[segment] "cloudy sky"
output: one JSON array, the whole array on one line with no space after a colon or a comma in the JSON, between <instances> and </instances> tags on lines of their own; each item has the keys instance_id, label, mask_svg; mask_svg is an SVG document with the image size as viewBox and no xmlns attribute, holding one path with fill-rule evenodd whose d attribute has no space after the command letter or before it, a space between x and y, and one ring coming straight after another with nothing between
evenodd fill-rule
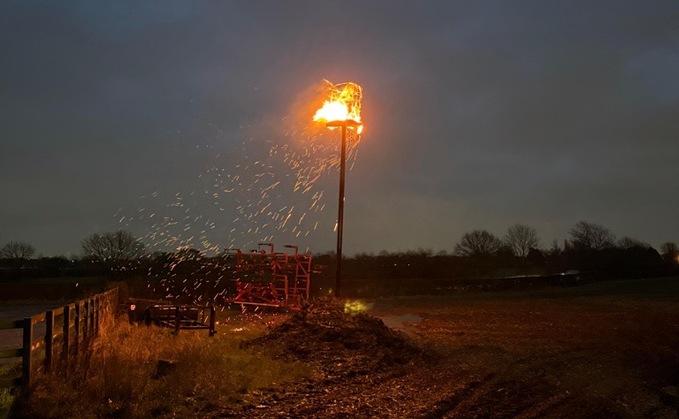
<instances>
[{"instance_id":1,"label":"cloudy sky","mask_svg":"<svg viewBox=\"0 0 679 419\"><path fill-rule=\"evenodd\" d=\"M338 133L317 134L310 120L323 78L335 82L353 81L363 86L365 132L353 155L347 181L344 245L346 253L425 248L451 251L463 232L482 227L500 236L515 222L535 226L545 246L568 238L568 229L580 219L608 226L618 236L633 236L657 247L665 241L679 241L679 3L675 1L252 1L226 2L146 1L6 1L0 3L0 245L11 240L29 241L42 255L78 254L80 241L91 233L128 229L151 246L170 249L182 244L204 249L252 246L262 239L323 252L334 248L338 172L335 166L324 169L309 192L293 189L300 170L332 160L337 153Z\"/></svg>"}]
</instances>

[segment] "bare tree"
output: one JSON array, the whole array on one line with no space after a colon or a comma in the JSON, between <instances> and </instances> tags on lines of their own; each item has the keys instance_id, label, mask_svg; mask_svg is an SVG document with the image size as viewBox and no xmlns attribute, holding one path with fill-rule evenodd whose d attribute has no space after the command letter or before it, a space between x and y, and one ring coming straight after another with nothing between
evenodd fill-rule
<instances>
[{"instance_id":1,"label":"bare tree","mask_svg":"<svg viewBox=\"0 0 679 419\"><path fill-rule=\"evenodd\" d=\"M120 231L106 233L102 234L96 233L82 240L82 249L84 256L93 258L102 261L113 263L138 259L145 254L145 248L144 244L127 231L119 230Z\"/></svg>"},{"instance_id":2,"label":"bare tree","mask_svg":"<svg viewBox=\"0 0 679 419\"><path fill-rule=\"evenodd\" d=\"M600 250L614 246L615 237L612 232L603 226L585 221L580 221L568 231L571 236L571 243L575 248L596 250Z\"/></svg>"},{"instance_id":3,"label":"bare tree","mask_svg":"<svg viewBox=\"0 0 679 419\"><path fill-rule=\"evenodd\" d=\"M454 254L460 256L488 256L497 254L504 246L503 242L497 237L491 233L485 230L473 230L472 232L464 233L460 242L455 247Z\"/></svg>"},{"instance_id":4,"label":"bare tree","mask_svg":"<svg viewBox=\"0 0 679 419\"><path fill-rule=\"evenodd\" d=\"M25 242L17 241L10 241L1 248L0 249L0 258L11 259L28 259L32 257L35 253L35 248L31 245Z\"/></svg>"},{"instance_id":5,"label":"bare tree","mask_svg":"<svg viewBox=\"0 0 679 419\"><path fill-rule=\"evenodd\" d=\"M546 253L551 256L558 256L562 254L563 249L559 247L558 240L554 239L550 247L547 251Z\"/></svg>"},{"instance_id":6,"label":"bare tree","mask_svg":"<svg viewBox=\"0 0 679 419\"><path fill-rule=\"evenodd\" d=\"M660 252L664 260L670 263L679 263L679 248L676 243L672 242L665 242L660 247L661 251Z\"/></svg>"},{"instance_id":7,"label":"bare tree","mask_svg":"<svg viewBox=\"0 0 679 419\"><path fill-rule=\"evenodd\" d=\"M177 249L172 255L173 259L180 261L198 260L200 259L205 255L198 250L188 246L184 246Z\"/></svg>"},{"instance_id":8,"label":"bare tree","mask_svg":"<svg viewBox=\"0 0 679 419\"><path fill-rule=\"evenodd\" d=\"M618 240L617 245L619 248L626 249L639 248L646 249L651 247L649 244L637 239L626 236Z\"/></svg>"},{"instance_id":9,"label":"bare tree","mask_svg":"<svg viewBox=\"0 0 679 419\"><path fill-rule=\"evenodd\" d=\"M527 257L531 249L536 249L541 245L535 228L526 225L516 224L509 228L504 238L504 241L508 247L512 249L513 254L520 257Z\"/></svg>"}]
</instances>

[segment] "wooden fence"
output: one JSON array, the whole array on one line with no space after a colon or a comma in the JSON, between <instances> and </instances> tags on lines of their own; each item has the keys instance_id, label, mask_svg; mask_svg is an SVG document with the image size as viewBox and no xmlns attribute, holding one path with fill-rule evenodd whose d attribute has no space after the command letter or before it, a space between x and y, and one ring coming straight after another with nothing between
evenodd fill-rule
<instances>
[{"instance_id":1,"label":"wooden fence","mask_svg":"<svg viewBox=\"0 0 679 419\"><path fill-rule=\"evenodd\" d=\"M159 326L173 329L176 335L181 330L208 330L210 338L216 334L216 315L214 306L180 305L155 304L147 307L144 311L143 318L147 324L155 324Z\"/></svg>"},{"instance_id":2,"label":"wooden fence","mask_svg":"<svg viewBox=\"0 0 679 419\"><path fill-rule=\"evenodd\" d=\"M89 345L98 334L101 323L105 316L111 315L116 309L118 304L118 289L114 288L108 291L83 300L78 301L57 309L47 311L21 320L0 322L0 330L7 329L23 329L22 347L12 349L0 350L0 359L20 357L22 374L18 377L0 379L0 388L7 387L17 387L28 388L35 377L35 373L50 371L55 367L56 362L60 360L60 371L67 373L70 365L81 352L89 349ZM44 322L45 329L44 336L40 334L36 340L35 327ZM40 364L39 352L40 348L44 348L44 358Z\"/></svg>"}]
</instances>

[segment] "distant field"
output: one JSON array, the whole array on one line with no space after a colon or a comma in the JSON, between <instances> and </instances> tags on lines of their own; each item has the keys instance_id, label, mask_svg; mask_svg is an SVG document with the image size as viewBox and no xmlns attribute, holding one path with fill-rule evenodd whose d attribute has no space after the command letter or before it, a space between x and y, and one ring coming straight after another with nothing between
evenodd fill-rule
<instances>
[{"instance_id":1,"label":"distant field","mask_svg":"<svg viewBox=\"0 0 679 419\"><path fill-rule=\"evenodd\" d=\"M57 277L51 278L21 279L23 280L8 282L0 282L0 305L10 301L15 302L19 302L23 301L27 302L44 301L75 300L91 294L94 294L103 290L107 282L107 278L95 277Z\"/></svg>"},{"instance_id":2,"label":"distant field","mask_svg":"<svg viewBox=\"0 0 679 419\"><path fill-rule=\"evenodd\" d=\"M103 290L106 283L105 279L94 277L61 277L55 278L26 279L13 282L0 282L0 320L19 320L55 308L59 307ZM0 330L0 350L17 348L21 347L22 337L22 329L11 329L9 330ZM41 322L35 326L34 333L37 336L44 334L45 324ZM4 359L0 363L6 363L12 360Z\"/></svg>"},{"instance_id":3,"label":"distant field","mask_svg":"<svg viewBox=\"0 0 679 419\"><path fill-rule=\"evenodd\" d=\"M523 298L536 299L558 299L600 297L627 297L635 299L662 299L679 300L679 277L668 277L662 278L611 280L591 283L568 287L560 287L534 290L487 292L466 292L440 296L412 296L396 297L374 300L377 302L381 301L390 302L386 305L415 305L422 304L428 306L437 302L448 304L458 300L471 301L498 300L519 300Z\"/></svg>"},{"instance_id":4,"label":"distant field","mask_svg":"<svg viewBox=\"0 0 679 419\"><path fill-rule=\"evenodd\" d=\"M440 386L441 395L431 401L442 417L488 416L522 417L676 417L679 407L679 278L608 281L569 288L527 292L483 293L443 297L404 297L376 301L372 315L416 315L419 321L406 328L408 334L437 348L445 357L443 367L427 379L427 386Z\"/></svg>"}]
</instances>

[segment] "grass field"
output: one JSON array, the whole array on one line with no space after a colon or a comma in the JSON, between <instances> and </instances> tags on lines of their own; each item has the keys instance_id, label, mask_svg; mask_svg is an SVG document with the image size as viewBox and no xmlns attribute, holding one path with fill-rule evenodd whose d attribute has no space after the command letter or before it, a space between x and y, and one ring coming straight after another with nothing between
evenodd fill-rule
<instances>
[{"instance_id":1,"label":"grass field","mask_svg":"<svg viewBox=\"0 0 679 419\"><path fill-rule=\"evenodd\" d=\"M473 292L446 296L385 298L367 302L372 315L398 317L409 323L400 325L412 342L438 354L432 365L402 366L364 375L325 376L308 363L288 363L270 358L278 352L274 346L263 351L241 349L239 342L266 333L268 326L281 323L287 316L278 314L244 317L229 311L221 313L218 336L209 339L204 331L171 336L170 332L123 323L111 325L89 361L66 383L48 378L40 383L20 412L26 417L138 417L424 417L676 417L679 406L679 277L601 282L568 288L496 293ZM159 359L177 360L176 368L160 377L157 368Z\"/></svg>"},{"instance_id":2,"label":"grass field","mask_svg":"<svg viewBox=\"0 0 679 419\"><path fill-rule=\"evenodd\" d=\"M96 340L92 354L81 360L81 364L65 382L61 377L46 376L39 380L27 399L20 401L15 413L16 417L146 417L150 416L175 417L201 416L201 412L214 410L220 406L239 402L249 392L266 389L273 390L288 381L296 381L309 375L309 368L300 363L289 363L273 360L268 353L241 349L239 345L240 341L263 333L265 322L234 320L222 327L220 334L209 338L206 332L183 332L176 336L169 330L122 322L106 325L100 339Z\"/></svg>"}]
</instances>

